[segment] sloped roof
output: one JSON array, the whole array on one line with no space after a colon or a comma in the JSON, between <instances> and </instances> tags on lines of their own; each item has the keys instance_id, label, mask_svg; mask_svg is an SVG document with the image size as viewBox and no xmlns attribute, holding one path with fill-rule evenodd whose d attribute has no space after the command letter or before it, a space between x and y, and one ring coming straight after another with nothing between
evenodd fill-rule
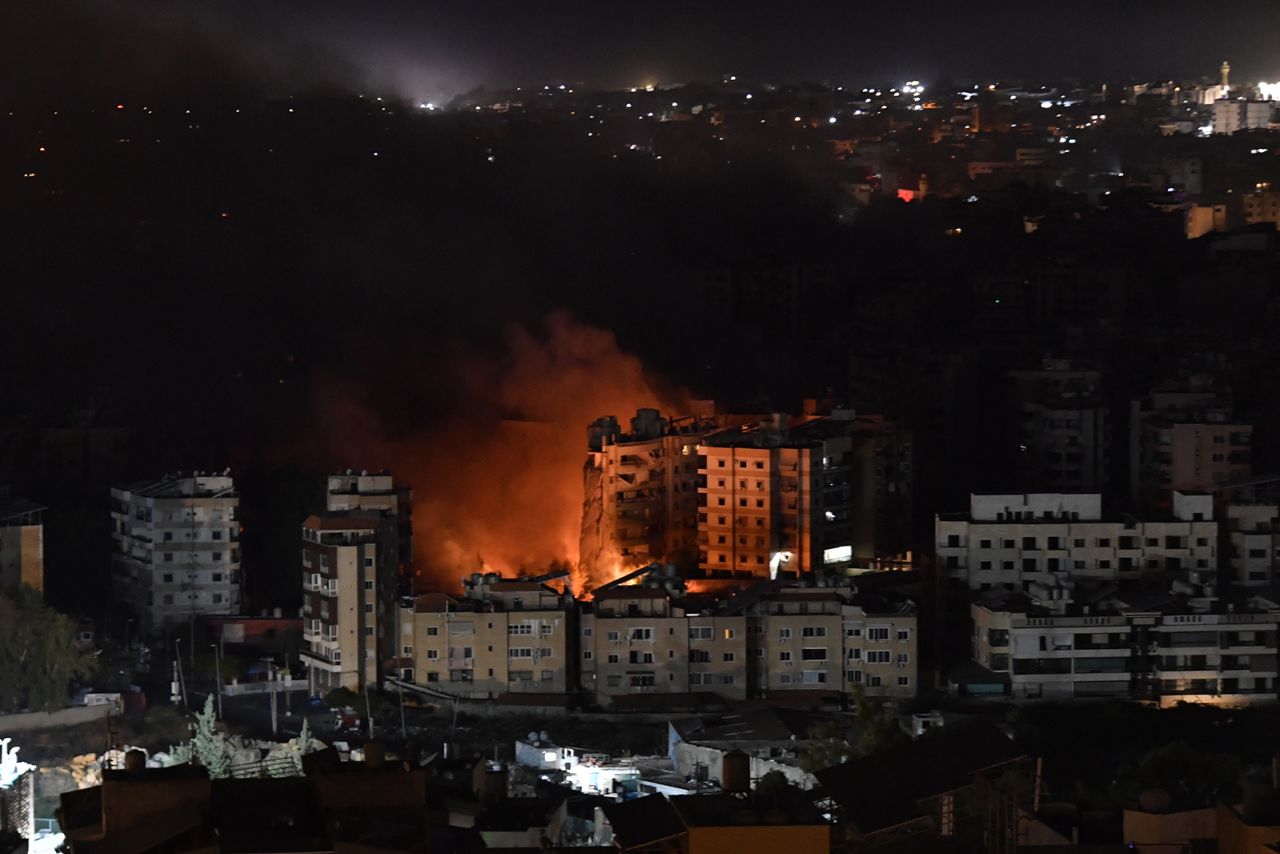
<instances>
[{"instance_id":1,"label":"sloped roof","mask_svg":"<svg viewBox=\"0 0 1280 854\"><path fill-rule=\"evenodd\" d=\"M602 809L612 828L616 843L624 850L650 845L686 833L686 828L679 815L666 798L660 795L652 795L616 803L604 804Z\"/></svg>"}]
</instances>

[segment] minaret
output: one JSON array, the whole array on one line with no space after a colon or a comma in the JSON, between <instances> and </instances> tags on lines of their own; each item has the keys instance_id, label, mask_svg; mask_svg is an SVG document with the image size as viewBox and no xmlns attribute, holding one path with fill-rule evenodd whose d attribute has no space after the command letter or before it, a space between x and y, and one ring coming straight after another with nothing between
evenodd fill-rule
<instances>
[{"instance_id":1,"label":"minaret","mask_svg":"<svg viewBox=\"0 0 1280 854\"><path fill-rule=\"evenodd\" d=\"M1223 61L1220 67L1221 75L1221 84L1224 94L1224 98L1229 89L1229 82L1230 66L1228 61Z\"/></svg>"}]
</instances>

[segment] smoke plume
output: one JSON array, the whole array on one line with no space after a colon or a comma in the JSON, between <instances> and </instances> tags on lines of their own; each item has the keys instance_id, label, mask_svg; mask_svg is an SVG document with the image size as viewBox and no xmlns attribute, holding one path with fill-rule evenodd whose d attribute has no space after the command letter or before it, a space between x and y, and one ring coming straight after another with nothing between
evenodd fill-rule
<instances>
[{"instance_id":1,"label":"smoke plume","mask_svg":"<svg viewBox=\"0 0 1280 854\"><path fill-rule=\"evenodd\" d=\"M472 356L452 366L463 377L467 395L440 424L425 425L415 436L380 441L372 457L387 461L397 476L413 485L415 549L422 582L454 590L461 575L483 569L508 573L544 570L555 561L576 564L578 557L587 425L598 416L615 414L623 423L641 406L672 412L683 409L685 396L648 376L639 359L621 350L613 333L577 322L564 313L553 313L535 330L513 325L507 334L505 352L495 358ZM575 588L606 579L589 579L575 573Z\"/></svg>"}]
</instances>

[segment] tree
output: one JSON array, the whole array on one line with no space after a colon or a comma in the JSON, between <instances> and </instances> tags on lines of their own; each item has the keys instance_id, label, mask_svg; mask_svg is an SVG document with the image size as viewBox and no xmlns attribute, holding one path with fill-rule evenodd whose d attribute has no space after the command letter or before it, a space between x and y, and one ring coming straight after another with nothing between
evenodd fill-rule
<instances>
[{"instance_id":1,"label":"tree","mask_svg":"<svg viewBox=\"0 0 1280 854\"><path fill-rule=\"evenodd\" d=\"M859 755L858 751L844 736L839 719L832 718L813 725L808 734L809 744L799 758L800 768L806 772L810 773L839 764Z\"/></svg>"},{"instance_id":2,"label":"tree","mask_svg":"<svg viewBox=\"0 0 1280 854\"><path fill-rule=\"evenodd\" d=\"M196 717L196 728L191 743L191 751L194 757L207 771L211 779L221 779L229 776L230 757L227 743L224 735L217 730L213 695L208 695L203 710Z\"/></svg>"},{"instance_id":3,"label":"tree","mask_svg":"<svg viewBox=\"0 0 1280 854\"><path fill-rule=\"evenodd\" d=\"M866 699L860 685L855 687L853 693L855 708L855 719L859 728L859 755L870 755L906 743L907 737L900 726L896 715L892 709L886 707L874 708Z\"/></svg>"},{"instance_id":4,"label":"tree","mask_svg":"<svg viewBox=\"0 0 1280 854\"><path fill-rule=\"evenodd\" d=\"M28 586L23 585L0 593L0 711L15 712L25 709L48 710L64 707L70 699L72 681L87 678L95 670L95 659L76 647L75 627L69 618L45 605L39 592Z\"/></svg>"}]
</instances>

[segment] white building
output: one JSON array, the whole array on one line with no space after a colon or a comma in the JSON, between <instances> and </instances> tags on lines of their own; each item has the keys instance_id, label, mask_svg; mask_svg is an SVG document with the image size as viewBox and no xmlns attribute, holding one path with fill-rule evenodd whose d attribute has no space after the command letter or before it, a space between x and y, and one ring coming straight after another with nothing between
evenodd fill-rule
<instances>
[{"instance_id":1,"label":"white building","mask_svg":"<svg viewBox=\"0 0 1280 854\"><path fill-rule=\"evenodd\" d=\"M1170 705L1182 701L1234 706L1276 699L1276 636L1280 605L1259 597L1243 597L1233 601L1217 599L1211 585L1175 582L1169 594L1140 594L1138 600L1099 591L1092 595L1068 581L1058 584L1034 584L1029 594L1014 593L973 603L973 658L989 671L1008 680L1010 694L1014 700L1046 699L1123 698Z\"/></svg>"},{"instance_id":2,"label":"white building","mask_svg":"<svg viewBox=\"0 0 1280 854\"><path fill-rule=\"evenodd\" d=\"M1213 130L1214 134L1231 134L1242 131L1268 128L1274 111L1274 103L1270 101L1258 101L1239 99L1223 99L1215 101L1213 105L1214 111Z\"/></svg>"},{"instance_id":3,"label":"white building","mask_svg":"<svg viewBox=\"0 0 1280 854\"><path fill-rule=\"evenodd\" d=\"M1162 571L1216 571L1218 524L1214 521L1212 495L1174 492L1172 515L1146 519L1127 516L1117 519L1103 519L1100 495L1056 493L1032 494L972 495L969 514L941 514L935 518L935 539L939 572L955 585L977 590L1024 590L1030 583L1049 583L1056 578L1122 580Z\"/></svg>"},{"instance_id":4,"label":"white building","mask_svg":"<svg viewBox=\"0 0 1280 854\"><path fill-rule=\"evenodd\" d=\"M168 624L187 622L198 615L239 613L241 588L238 510L239 497L229 473L209 474L198 472L188 476L179 474L111 489L112 535L116 549L113 559L113 585L117 598L131 607L141 620L143 631L152 631Z\"/></svg>"}]
</instances>

